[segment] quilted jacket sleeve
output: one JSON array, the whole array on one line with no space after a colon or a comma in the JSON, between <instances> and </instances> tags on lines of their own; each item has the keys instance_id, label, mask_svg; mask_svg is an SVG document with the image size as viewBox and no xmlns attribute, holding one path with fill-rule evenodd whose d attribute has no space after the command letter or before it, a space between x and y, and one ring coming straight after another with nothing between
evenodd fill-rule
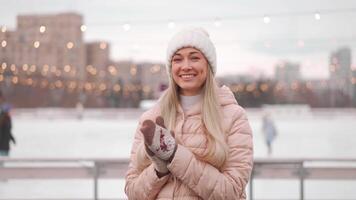
<instances>
[{"instance_id":1,"label":"quilted jacket sleeve","mask_svg":"<svg viewBox=\"0 0 356 200\"><path fill-rule=\"evenodd\" d=\"M253 151L252 132L247 118L243 109L239 105L238 108L233 116L231 129L228 134L227 143L229 147L229 153L226 162L220 171L208 163L198 160L190 150L183 146L179 145L174 158L168 167L172 174L175 176L199 195L204 200L212 199L217 200L228 200L245 199L245 188L248 182L251 172L253 164Z\"/></svg>"},{"instance_id":2,"label":"quilted jacket sleeve","mask_svg":"<svg viewBox=\"0 0 356 200\"><path fill-rule=\"evenodd\" d=\"M170 176L168 175L161 178L158 178L154 169L152 163L145 168L144 169L140 169L138 162L136 153L140 145L143 145L143 137L139 129L141 125L141 119L139 125L137 128L135 135L133 144L131 150L131 154L129 167L126 175L125 192L130 200L153 200L157 195L163 186L168 180Z\"/></svg>"}]
</instances>

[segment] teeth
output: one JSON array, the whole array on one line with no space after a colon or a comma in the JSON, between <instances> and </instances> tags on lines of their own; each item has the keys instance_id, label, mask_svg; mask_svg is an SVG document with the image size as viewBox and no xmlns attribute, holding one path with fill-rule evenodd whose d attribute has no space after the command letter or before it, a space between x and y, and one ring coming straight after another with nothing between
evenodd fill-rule
<instances>
[{"instance_id":1,"label":"teeth","mask_svg":"<svg viewBox=\"0 0 356 200\"><path fill-rule=\"evenodd\" d=\"M190 78L195 76L193 75L190 74L186 75L181 75L182 78Z\"/></svg>"}]
</instances>

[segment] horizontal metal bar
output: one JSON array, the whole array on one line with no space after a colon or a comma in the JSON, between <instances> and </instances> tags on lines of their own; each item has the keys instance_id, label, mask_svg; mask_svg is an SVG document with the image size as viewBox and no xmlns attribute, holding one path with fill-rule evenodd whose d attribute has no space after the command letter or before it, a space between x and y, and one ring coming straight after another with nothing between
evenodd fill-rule
<instances>
[{"instance_id":1,"label":"horizontal metal bar","mask_svg":"<svg viewBox=\"0 0 356 200\"><path fill-rule=\"evenodd\" d=\"M34 159L28 158L24 159L16 158L1 158L0 160L4 165L2 168L0 165L0 179L91 179L95 176L93 175L94 165L99 166L98 178L109 179L124 178L129 164L129 159L56 159L52 158L48 159ZM333 179L356 180L356 159L318 159L314 160L310 159L264 159L262 160L256 159L254 163L254 179L299 179L302 175L304 179ZM335 163L331 166L316 165L306 166L306 162L331 162ZM345 166L343 162L349 162L353 164L349 166ZM67 164L62 164L67 162Z\"/></svg>"}]
</instances>

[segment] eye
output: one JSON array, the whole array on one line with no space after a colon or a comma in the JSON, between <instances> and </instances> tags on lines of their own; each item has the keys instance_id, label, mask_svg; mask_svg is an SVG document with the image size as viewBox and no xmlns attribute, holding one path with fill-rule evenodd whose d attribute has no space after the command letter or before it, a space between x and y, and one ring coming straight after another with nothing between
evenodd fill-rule
<instances>
[{"instance_id":1,"label":"eye","mask_svg":"<svg viewBox=\"0 0 356 200\"><path fill-rule=\"evenodd\" d=\"M174 62L179 62L183 59L179 57L175 57L171 60Z\"/></svg>"},{"instance_id":2,"label":"eye","mask_svg":"<svg viewBox=\"0 0 356 200\"><path fill-rule=\"evenodd\" d=\"M201 58L195 56L191 58L193 61L197 61Z\"/></svg>"}]
</instances>

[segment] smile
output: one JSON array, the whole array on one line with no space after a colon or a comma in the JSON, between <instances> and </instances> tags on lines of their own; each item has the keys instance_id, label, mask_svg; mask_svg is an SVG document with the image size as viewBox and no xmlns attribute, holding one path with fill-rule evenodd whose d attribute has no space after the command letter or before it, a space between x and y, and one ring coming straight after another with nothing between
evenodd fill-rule
<instances>
[{"instance_id":1,"label":"smile","mask_svg":"<svg viewBox=\"0 0 356 200\"><path fill-rule=\"evenodd\" d=\"M195 74L183 74L178 77L185 78L192 78L196 76Z\"/></svg>"}]
</instances>

